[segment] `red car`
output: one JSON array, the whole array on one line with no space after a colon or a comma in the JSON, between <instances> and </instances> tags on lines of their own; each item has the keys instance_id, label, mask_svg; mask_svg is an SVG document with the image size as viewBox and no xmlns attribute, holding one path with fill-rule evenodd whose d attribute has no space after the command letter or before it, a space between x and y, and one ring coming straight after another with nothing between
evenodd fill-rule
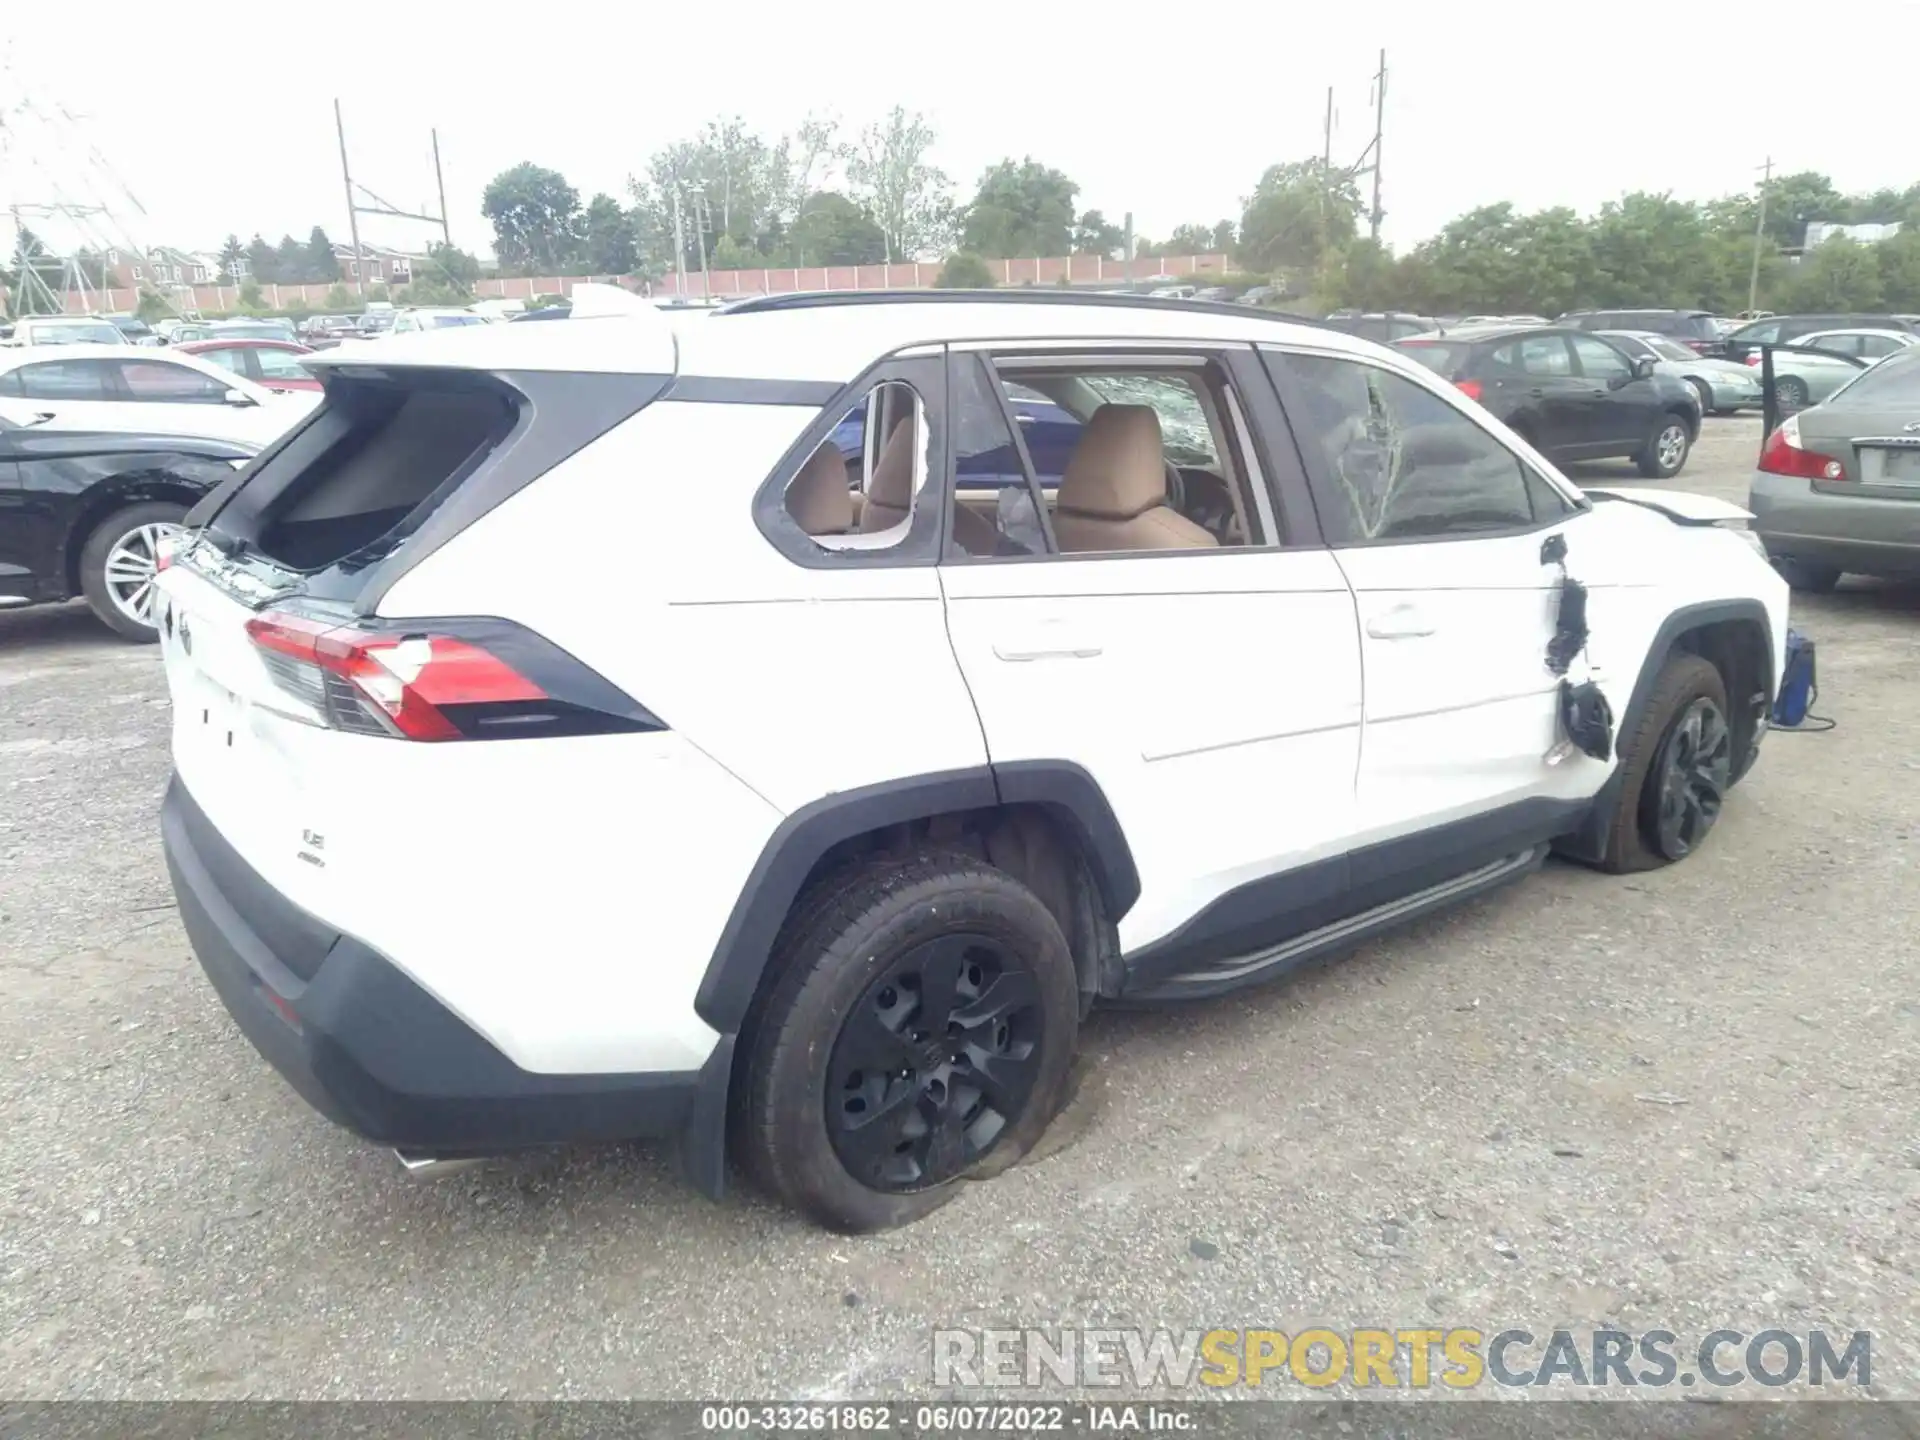
<instances>
[{"instance_id":1,"label":"red car","mask_svg":"<svg viewBox=\"0 0 1920 1440\"><path fill-rule=\"evenodd\" d=\"M186 342L173 347L182 352L194 354L243 376L273 391L321 391L322 384L298 362L301 357L315 352L309 347L289 341L235 337Z\"/></svg>"}]
</instances>

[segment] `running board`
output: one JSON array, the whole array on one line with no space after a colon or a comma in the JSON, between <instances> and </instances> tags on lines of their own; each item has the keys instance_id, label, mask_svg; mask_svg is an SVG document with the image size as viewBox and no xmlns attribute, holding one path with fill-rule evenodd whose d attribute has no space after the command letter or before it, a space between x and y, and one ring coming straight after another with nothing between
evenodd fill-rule
<instances>
[{"instance_id":1,"label":"running board","mask_svg":"<svg viewBox=\"0 0 1920 1440\"><path fill-rule=\"evenodd\" d=\"M1539 868L1551 847L1543 844L1496 861L1423 890L1301 935L1280 945L1168 977L1138 991L1123 991L1122 1001L1162 1001L1207 998L1272 980L1308 962L1354 948L1372 937L1476 897Z\"/></svg>"}]
</instances>

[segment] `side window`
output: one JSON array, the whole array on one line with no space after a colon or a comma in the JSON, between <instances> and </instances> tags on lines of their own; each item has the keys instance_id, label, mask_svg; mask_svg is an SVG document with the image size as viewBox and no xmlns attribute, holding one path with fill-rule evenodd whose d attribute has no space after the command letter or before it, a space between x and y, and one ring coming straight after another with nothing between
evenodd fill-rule
<instances>
[{"instance_id":1,"label":"side window","mask_svg":"<svg viewBox=\"0 0 1920 1440\"><path fill-rule=\"evenodd\" d=\"M292 352L264 347L256 350L255 355L261 374L270 379L290 379L309 380L315 377L301 364L299 354Z\"/></svg>"},{"instance_id":2,"label":"side window","mask_svg":"<svg viewBox=\"0 0 1920 1440\"><path fill-rule=\"evenodd\" d=\"M1333 546L1410 538L1451 538L1531 526L1537 518L1526 471L1518 458L1461 411L1415 383L1389 371L1349 360L1267 351L1269 363L1292 374L1302 414L1290 416L1301 445L1314 451L1308 467L1323 530Z\"/></svg>"},{"instance_id":3,"label":"side window","mask_svg":"<svg viewBox=\"0 0 1920 1440\"><path fill-rule=\"evenodd\" d=\"M1582 334L1568 337L1578 361L1581 373L1590 378L1610 380L1632 376L1632 365L1625 355L1606 342L1594 337Z\"/></svg>"},{"instance_id":4,"label":"side window","mask_svg":"<svg viewBox=\"0 0 1920 1440\"><path fill-rule=\"evenodd\" d=\"M1522 338L1517 344L1517 369L1529 376L1554 378L1570 376L1573 372L1573 365L1568 351L1566 338L1559 335L1537 335Z\"/></svg>"},{"instance_id":5,"label":"side window","mask_svg":"<svg viewBox=\"0 0 1920 1440\"><path fill-rule=\"evenodd\" d=\"M42 362L25 366L15 372L20 388L15 392L25 398L62 402L112 400L108 362L88 360Z\"/></svg>"},{"instance_id":6,"label":"side window","mask_svg":"<svg viewBox=\"0 0 1920 1440\"><path fill-rule=\"evenodd\" d=\"M890 549L902 543L913 528L928 471L926 448L928 425L924 406L915 390L904 382L887 380L877 384L844 414L786 486L783 503L790 518L825 549Z\"/></svg>"},{"instance_id":7,"label":"side window","mask_svg":"<svg viewBox=\"0 0 1920 1440\"><path fill-rule=\"evenodd\" d=\"M1871 335L1856 337L1857 353L1864 358L1882 358L1904 347L1900 342L1886 336L1876 336Z\"/></svg>"},{"instance_id":8,"label":"side window","mask_svg":"<svg viewBox=\"0 0 1920 1440\"><path fill-rule=\"evenodd\" d=\"M244 351L238 348L226 348L202 352L199 357L226 370L241 374L245 373Z\"/></svg>"},{"instance_id":9,"label":"side window","mask_svg":"<svg viewBox=\"0 0 1920 1440\"><path fill-rule=\"evenodd\" d=\"M223 403L229 387L213 377L186 366L160 361L116 361L121 382L132 400L151 403Z\"/></svg>"}]
</instances>

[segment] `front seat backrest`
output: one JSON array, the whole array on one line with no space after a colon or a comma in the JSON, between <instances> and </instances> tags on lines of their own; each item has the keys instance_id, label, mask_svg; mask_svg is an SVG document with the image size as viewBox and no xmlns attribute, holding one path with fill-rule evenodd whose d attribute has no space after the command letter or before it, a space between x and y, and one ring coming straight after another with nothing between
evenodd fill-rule
<instances>
[{"instance_id":1,"label":"front seat backrest","mask_svg":"<svg viewBox=\"0 0 1920 1440\"><path fill-rule=\"evenodd\" d=\"M824 440L787 487L785 501L789 514L804 532L812 536L845 534L854 528L854 511L846 461L830 436Z\"/></svg>"},{"instance_id":2,"label":"front seat backrest","mask_svg":"<svg viewBox=\"0 0 1920 1440\"><path fill-rule=\"evenodd\" d=\"M911 512L916 425L910 414L898 422L884 443L870 480L860 518L860 528L863 533L885 531L907 520Z\"/></svg>"},{"instance_id":3,"label":"front seat backrest","mask_svg":"<svg viewBox=\"0 0 1920 1440\"><path fill-rule=\"evenodd\" d=\"M1094 411L1067 464L1058 495L1053 530L1063 553L1217 548L1218 542L1207 530L1166 505L1166 471L1158 416L1150 406L1105 404Z\"/></svg>"}]
</instances>

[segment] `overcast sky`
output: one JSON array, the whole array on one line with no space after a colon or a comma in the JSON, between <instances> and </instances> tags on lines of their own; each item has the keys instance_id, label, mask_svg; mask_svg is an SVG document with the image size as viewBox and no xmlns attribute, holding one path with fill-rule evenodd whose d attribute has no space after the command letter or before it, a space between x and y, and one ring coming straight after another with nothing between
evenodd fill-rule
<instances>
[{"instance_id":1,"label":"overcast sky","mask_svg":"<svg viewBox=\"0 0 1920 1440\"><path fill-rule=\"evenodd\" d=\"M1387 240L1404 249L1473 205L1509 198L1524 209L1565 203L1583 211L1634 187L1702 198L1750 187L1769 152L1778 170L1822 169L1846 190L1920 181L1920 111L1901 75L1920 47L1920 0L1684 4L1391 0L1328 5L1303 3L854 5L756 4L460 6L159 6L95 0L78 8L0 0L0 115L16 138L0 161L0 207L67 197L113 199L131 240L211 250L228 234L348 234L331 100L343 103L355 178L401 209L434 209L429 127L438 127L455 243L484 251L490 234L477 206L488 178L522 159L559 169L583 194L615 193L655 149L723 113L775 135L813 110L837 112L851 130L898 103L926 112L940 135L935 158L966 195L987 164L1030 153L1080 184L1080 202L1155 238L1181 223L1233 216L1265 164L1319 153L1326 87L1336 89L1335 162L1353 163L1371 135L1370 77L1383 44L1390 64L1383 174ZM46 145L32 119L8 110L22 89L43 107L65 106L145 210L140 213ZM363 239L416 247L434 236L428 227L378 218L362 222ZM683 42L663 38L671 14L692 18Z\"/></svg>"}]
</instances>

